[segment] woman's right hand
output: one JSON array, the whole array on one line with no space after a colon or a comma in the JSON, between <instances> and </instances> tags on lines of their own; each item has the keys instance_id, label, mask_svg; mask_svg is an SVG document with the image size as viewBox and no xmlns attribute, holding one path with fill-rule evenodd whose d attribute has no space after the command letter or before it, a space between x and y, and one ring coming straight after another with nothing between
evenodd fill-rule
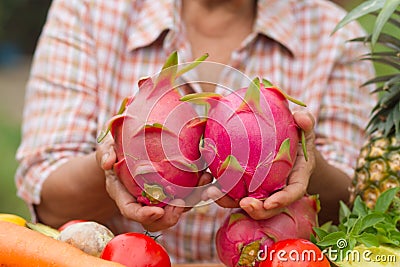
<instances>
[{"instance_id":1,"label":"woman's right hand","mask_svg":"<svg viewBox=\"0 0 400 267\"><path fill-rule=\"evenodd\" d=\"M113 166L117 159L116 153L114 149L114 140L109 134L96 149L96 158L98 165L105 171L106 189L111 198L114 200L120 212L124 217L142 224L145 229L151 232L159 231L170 227L176 224L184 211L185 203L182 199L175 199L168 205L164 207L144 206L136 202L136 198L127 191L126 187L121 182L113 170Z\"/></svg>"}]
</instances>

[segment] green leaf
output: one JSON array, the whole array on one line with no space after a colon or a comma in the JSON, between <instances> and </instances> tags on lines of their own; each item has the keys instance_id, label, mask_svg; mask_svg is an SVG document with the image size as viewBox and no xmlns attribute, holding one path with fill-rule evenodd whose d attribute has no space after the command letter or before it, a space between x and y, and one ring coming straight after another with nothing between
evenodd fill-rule
<instances>
[{"instance_id":1,"label":"green leaf","mask_svg":"<svg viewBox=\"0 0 400 267\"><path fill-rule=\"evenodd\" d=\"M400 75L394 74L390 74L392 75L385 75L379 76L369 80L361 85L362 87L365 86L372 84L384 82L387 82L389 84L393 83L392 80L393 78L394 80L397 76L400 80Z\"/></svg>"},{"instance_id":2,"label":"green leaf","mask_svg":"<svg viewBox=\"0 0 400 267\"><path fill-rule=\"evenodd\" d=\"M352 213L357 215L360 216L365 216L367 213L367 207L364 201L361 200L361 198L356 198L353 204L353 206Z\"/></svg>"},{"instance_id":3,"label":"green leaf","mask_svg":"<svg viewBox=\"0 0 400 267\"><path fill-rule=\"evenodd\" d=\"M339 220L341 223L344 219L349 217L351 213L351 211L346 204L342 201L340 201L339 219ZM357 198L360 198L358 195Z\"/></svg>"},{"instance_id":4,"label":"green leaf","mask_svg":"<svg viewBox=\"0 0 400 267\"><path fill-rule=\"evenodd\" d=\"M393 122L395 130L395 133L397 133L396 138L399 139L398 135L400 135L400 103L397 103L396 106L393 111Z\"/></svg>"},{"instance_id":5,"label":"green leaf","mask_svg":"<svg viewBox=\"0 0 400 267\"><path fill-rule=\"evenodd\" d=\"M382 214L376 213L372 213L358 218L350 231L350 235L355 236L361 234L367 229L385 220L385 216Z\"/></svg>"},{"instance_id":6,"label":"green leaf","mask_svg":"<svg viewBox=\"0 0 400 267\"><path fill-rule=\"evenodd\" d=\"M389 236L391 243L396 245L399 246L400 242L400 232L396 230L392 230L394 231L390 231L388 236Z\"/></svg>"},{"instance_id":7,"label":"green leaf","mask_svg":"<svg viewBox=\"0 0 400 267\"><path fill-rule=\"evenodd\" d=\"M366 57L361 60L369 60L375 62L373 63L378 63L386 65L393 68L397 70L400 70L400 64L399 64L391 59L387 57Z\"/></svg>"},{"instance_id":8,"label":"green leaf","mask_svg":"<svg viewBox=\"0 0 400 267\"><path fill-rule=\"evenodd\" d=\"M330 233L329 232L323 229L315 227L314 229L313 227L314 233L315 231L316 237L320 240L321 240L326 236Z\"/></svg>"},{"instance_id":9,"label":"green leaf","mask_svg":"<svg viewBox=\"0 0 400 267\"><path fill-rule=\"evenodd\" d=\"M376 225L376 224L385 220L385 217L381 214L376 213L372 213L370 214L369 214L364 217L362 217L361 222L361 227L360 231L363 231L372 226Z\"/></svg>"},{"instance_id":10,"label":"green leaf","mask_svg":"<svg viewBox=\"0 0 400 267\"><path fill-rule=\"evenodd\" d=\"M353 236L359 235L361 233L362 229L362 219L363 218L359 217L358 218L354 220L354 224L351 226L349 226L349 234Z\"/></svg>"},{"instance_id":11,"label":"green leaf","mask_svg":"<svg viewBox=\"0 0 400 267\"><path fill-rule=\"evenodd\" d=\"M400 188L396 187L394 188L392 188L385 191L378 197L374 210L376 212L381 212L383 213L387 211L394 198L398 192L399 192Z\"/></svg>"},{"instance_id":12,"label":"green leaf","mask_svg":"<svg viewBox=\"0 0 400 267\"><path fill-rule=\"evenodd\" d=\"M359 218L355 218L349 217L347 221L343 224L347 227L348 232L347 230L348 234L349 233L353 231L353 229L358 221L359 221Z\"/></svg>"},{"instance_id":13,"label":"green leaf","mask_svg":"<svg viewBox=\"0 0 400 267\"><path fill-rule=\"evenodd\" d=\"M377 236L376 234L377 239L378 239L380 244L390 244L399 245L394 243L396 241L392 241L392 239L384 235L382 235L378 234Z\"/></svg>"},{"instance_id":14,"label":"green leaf","mask_svg":"<svg viewBox=\"0 0 400 267\"><path fill-rule=\"evenodd\" d=\"M338 241L342 239L346 239L346 235L344 232L340 231L338 232L334 232L327 235L320 241L316 244L319 246L327 247L336 245Z\"/></svg>"},{"instance_id":15,"label":"green leaf","mask_svg":"<svg viewBox=\"0 0 400 267\"><path fill-rule=\"evenodd\" d=\"M368 247L374 246L376 247L380 245L380 244L379 240L376 235L368 233L362 233L361 235L356 238L357 242L363 244Z\"/></svg>"},{"instance_id":16,"label":"green leaf","mask_svg":"<svg viewBox=\"0 0 400 267\"><path fill-rule=\"evenodd\" d=\"M317 244L318 241L315 236L311 234L310 239L311 242L315 244Z\"/></svg>"},{"instance_id":17,"label":"green leaf","mask_svg":"<svg viewBox=\"0 0 400 267\"><path fill-rule=\"evenodd\" d=\"M332 223L332 221L329 221L325 223L321 226L319 228L329 233L330 232L332 232L335 228L336 230L336 225L335 227Z\"/></svg>"},{"instance_id":18,"label":"green leaf","mask_svg":"<svg viewBox=\"0 0 400 267\"><path fill-rule=\"evenodd\" d=\"M338 30L343 27L350 22L355 20L363 16L376 11L380 9L384 6L385 2L385 0L369 0L371 1L366 1L361 4L350 11L337 25L333 31L334 34L337 30Z\"/></svg>"},{"instance_id":19,"label":"green leaf","mask_svg":"<svg viewBox=\"0 0 400 267\"><path fill-rule=\"evenodd\" d=\"M354 238L350 238L347 246L345 249L346 250L351 250L356 246L357 242L358 241Z\"/></svg>"},{"instance_id":20,"label":"green leaf","mask_svg":"<svg viewBox=\"0 0 400 267\"><path fill-rule=\"evenodd\" d=\"M396 9L400 4L400 0L386 0L385 2L384 0L384 5L375 22L372 37L371 43L373 47L374 46L384 26L390 17Z\"/></svg>"}]
</instances>

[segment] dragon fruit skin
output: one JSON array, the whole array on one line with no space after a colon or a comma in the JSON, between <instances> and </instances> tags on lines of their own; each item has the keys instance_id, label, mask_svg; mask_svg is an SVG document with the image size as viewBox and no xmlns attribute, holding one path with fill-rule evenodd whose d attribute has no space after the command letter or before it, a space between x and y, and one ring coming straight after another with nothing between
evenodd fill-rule
<instances>
[{"instance_id":1,"label":"dragon fruit skin","mask_svg":"<svg viewBox=\"0 0 400 267\"><path fill-rule=\"evenodd\" d=\"M210 105L201 152L211 172L218 180L221 190L236 201L248 196L260 199L264 199L274 192L284 187L288 176L296 159L298 146L300 129L296 124L288 105L288 96L276 87L272 86L265 80L262 84L256 78L249 87L240 89L224 97L216 94L194 94L190 96L185 96L183 100L201 103L205 102ZM297 104L305 105L297 100Z\"/></svg>"},{"instance_id":2,"label":"dragon fruit skin","mask_svg":"<svg viewBox=\"0 0 400 267\"><path fill-rule=\"evenodd\" d=\"M145 78L139 81L139 91L135 96L125 99L120 108L120 112L111 119L108 126L114 139L117 161L114 165L114 171L131 194L136 197L138 202L142 204L163 207L171 200L175 198L184 198L189 195L198 183L202 170L203 165L200 159L199 143L204 131L205 121L199 119L197 113L191 105L180 101L181 95L174 87L174 80L182 73L189 70L206 58L206 55L192 63L183 71L177 72L177 56L176 52L170 56L157 79Z\"/></svg>"},{"instance_id":3,"label":"dragon fruit skin","mask_svg":"<svg viewBox=\"0 0 400 267\"><path fill-rule=\"evenodd\" d=\"M313 195L311 196L305 196L287 207L282 213L268 219L260 220L253 220L243 209L236 209L226 218L223 224L218 230L216 236L216 246L219 259L228 267L245 266L259 266L258 256L265 256L264 253L268 253L267 248L271 247L277 241L293 238L301 238L309 240L314 228L318 226L318 220L317 215L320 208L317 196Z\"/></svg>"}]
</instances>

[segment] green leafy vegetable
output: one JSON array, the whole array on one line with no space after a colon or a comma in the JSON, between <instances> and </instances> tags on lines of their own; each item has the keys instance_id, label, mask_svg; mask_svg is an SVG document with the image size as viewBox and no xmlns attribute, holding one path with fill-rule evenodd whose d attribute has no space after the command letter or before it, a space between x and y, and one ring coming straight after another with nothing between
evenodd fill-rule
<instances>
[{"instance_id":1,"label":"green leafy vegetable","mask_svg":"<svg viewBox=\"0 0 400 267\"><path fill-rule=\"evenodd\" d=\"M323 250L331 250L339 252L333 261L342 261L346 251L352 250L357 246L362 245L368 248L373 247L377 247L382 245L389 246L400 246L400 228L399 230L400 211L398 207L399 199L398 195L400 188L396 187L383 192L379 197L374 208L368 208L358 195L351 209L344 203L340 201L340 208L339 217L340 221L339 225L335 226L330 223L326 224L314 229L315 235L310 239Z\"/></svg>"}]
</instances>

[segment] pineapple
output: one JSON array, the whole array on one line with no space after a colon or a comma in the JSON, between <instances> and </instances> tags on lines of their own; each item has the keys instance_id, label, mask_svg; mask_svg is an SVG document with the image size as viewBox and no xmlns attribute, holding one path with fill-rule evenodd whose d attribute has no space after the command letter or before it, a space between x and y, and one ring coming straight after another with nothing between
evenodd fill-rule
<instances>
[{"instance_id":1,"label":"pineapple","mask_svg":"<svg viewBox=\"0 0 400 267\"><path fill-rule=\"evenodd\" d=\"M369 136L368 140L361 150L357 162L355 173L350 191L350 204L352 204L358 194L370 208L374 207L377 197L384 191L390 188L400 186L400 41L399 37L400 27L400 0L370 0L364 2L350 11L342 21L337 25L336 30L342 27L349 22L367 14L372 14L377 16L373 30L369 36L358 38L350 41L371 43L373 53L365 55L362 60L370 60L373 62L383 64L395 69L395 73L385 74L367 81L364 85L376 84L376 88L372 93L379 93L379 99L375 107L373 108L367 130ZM376 43L386 49L378 52L375 48ZM390 25L396 29L388 30L384 26Z\"/></svg>"}]
</instances>

